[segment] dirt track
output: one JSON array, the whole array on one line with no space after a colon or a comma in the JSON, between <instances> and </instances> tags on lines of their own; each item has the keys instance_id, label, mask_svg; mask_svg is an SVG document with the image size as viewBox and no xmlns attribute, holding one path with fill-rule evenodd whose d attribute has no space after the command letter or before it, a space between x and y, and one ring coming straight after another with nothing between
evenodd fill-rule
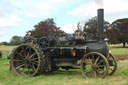
<instances>
[{"instance_id":1,"label":"dirt track","mask_svg":"<svg viewBox=\"0 0 128 85\"><path fill-rule=\"evenodd\" d=\"M121 60L128 59L128 54L126 55L112 55L115 56L117 60Z\"/></svg>"}]
</instances>

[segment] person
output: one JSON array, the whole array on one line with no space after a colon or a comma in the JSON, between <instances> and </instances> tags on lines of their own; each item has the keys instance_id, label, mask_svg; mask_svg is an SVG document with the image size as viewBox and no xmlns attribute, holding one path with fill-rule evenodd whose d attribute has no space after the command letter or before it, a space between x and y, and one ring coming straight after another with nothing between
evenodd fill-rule
<instances>
[{"instance_id":1,"label":"person","mask_svg":"<svg viewBox=\"0 0 128 85\"><path fill-rule=\"evenodd\" d=\"M7 59L9 59L9 63L10 63L10 59L12 54L13 54L14 48L10 50L7 56ZM11 64L9 67L9 70L11 70Z\"/></svg>"},{"instance_id":2,"label":"person","mask_svg":"<svg viewBox=\"0 0 128 85\"><path fill-rule=\"evenodd\" d=\"M0 58L2 58L2 52L0 50Z\"/></svg>"},{"instance_id":3,"label":"person","mask_svg":"<svg viewBox=\"0 0 128 85\"><path fill-rule=\"evenodd\" d=\"M31 36L31 32L28 32L24 38L24 43L26 43L31 40L32 40L36 41L37 39Z\"/></svg>"},{"instance_id":4,"label":"person","mask_svg":"<svg viewBox=\"0 0 128 85\"><path fill-rule=\"evenodd\" d=\"M82 29L80 25L80 23L78 23L77 28L77 30L75 32L75 39L83 39L83 34Z\"/></svg>"},{"instance_id":5,"label":"person","mask_svg":"<svg viewBox=\"0 0 128 85\"><path fill-rule=\"evenodd\" d=\"M10 50L7 56L7 59L10 59L13 52L14 48Z\"/></svg>"}]
</instances>

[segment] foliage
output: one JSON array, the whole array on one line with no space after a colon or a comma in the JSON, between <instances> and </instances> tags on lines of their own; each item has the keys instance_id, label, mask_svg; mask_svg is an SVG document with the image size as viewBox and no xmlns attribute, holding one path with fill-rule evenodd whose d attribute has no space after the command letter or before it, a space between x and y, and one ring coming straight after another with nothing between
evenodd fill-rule
<instances>
[{"instance_id":1,"label":"foliage","mask_svg":"<svg viewBox=\"0 0 128 85\"><path fill-rule=\"evenodd\" d=\"M98 33L97 26L97 17L93 17L87 21L84 26L84 32L86 32L87 41L89 39L93 40L97 39L97 31ZM108 27L110 26L110 23L106 21L104 21L104 29L105 35L106 35L107 31L106 33ZM106 36L105 36L105 37L106 37Z\"/></svg>"},{"instance_id":2,"label":"foliage","mask_svg":"<svg viewBox=\"0 0 128 85\"><path fill-rule=\"evenodd\" d=\"M2 42L1 45L8 45L10 43L6 42Z\"/></svg>"},{"instance_id":3,"label":"foliage","mask_svg":"<svg viewBox=\"0 0 128 85\"><path fill-rule=\"evenodd\" d=\"M19 45L24 42L23 37L19 36L13 36L10 42L11 45Z\"/></svg>"},{"instance_id":4,"label":"foliage","mask_svg":"<svg viewBox=\"0 0 128 85\"><path fill-rule=\"evenodd\" d=\"M57 35L59 33L64 31L60 30L60 27L57 27L55 21L54 23L54 19L53 18L49 18L45 20L40 22L36 25L34 26L35 28L35 29L28 32L31 32L33 37L38 38L44 36L48 36L49 34L52 35Z\"/></svg>"},{"instance_id":5,"label":"foliage","mask_svg":"<svg viewBox=\"0 0 128 85\"><path fill-rule=\"evenodd\" d=\"M114 44L116 44L123 43L123 47L125 47L125 44L128 43L128 18L123 18L125 19L119 19L115 21L110 25L110 23L106 21L104 21L104 35L105 33L104 37L109 39L109 43ZM94 18L89 19L89 21L85 23L84 30L85 33L86 31L86 35L87 39L92 39L93 40L97 39L97 17L92 17Z\"/></svg>"},{"instance_id":6,"label":"foliage","mask_svg":"<svg viewBox=\"0 0 128 85\"><path fill-rule=\"evenodd\" d=\"M125 43L128 43L128 18L122 18L124 19L119 19L115 21L111 24L110 29L108 29L108 33L109 33L108 37L111 43L123 43L123 47L125 47Z\"/></svg>"}]
</instances>

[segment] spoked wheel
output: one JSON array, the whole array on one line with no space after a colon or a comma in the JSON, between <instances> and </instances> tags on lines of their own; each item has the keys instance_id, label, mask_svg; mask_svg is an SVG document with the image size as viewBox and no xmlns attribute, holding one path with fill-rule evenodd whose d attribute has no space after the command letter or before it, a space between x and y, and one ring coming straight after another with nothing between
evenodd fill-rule
<instances>
[{"instance_id":1,"label":"spoked wheel","mask_svg":"<svg viewBox=\"0 0 128 85\"><path fill-rule=\"evenodd\" d=\"M103 78L107 75L109 66L108 62L104 55L103 55L100 53L95 52L91 52L89 53L84 55L83 59L82 57L81 66L81 71L83 76L89 78Z\"/></svg>"},{"instance_id":2,"label":"spoked wheel","mask_svg":"<svg viewBox=\"0 0 128 85\"><path fill-rule=\"evenodd\" d=\"M115 72L117 68L117 64L116 60L114 56L111 55L113 54L109 54L108 59L107 57L109 64L109 70L108 74L111 75L114 73L115 73Z\"/></svg>"},{"instance_id":3,"label":"spoked wheel","mask_svg":"<svg viewBox=\"0 0 128 85\"><path fill-rule=\"evenodd\" d=\"M40 47L45 48L49 46L49 42L47 38L45 37L43 37L39 39L38 42L39 46L42 46Z\"/></svg>"},{"instance_id":4,"label":"spoked wheel","mask_svg":"<svg viewBox=\"0 0 128 85\"><path fill-rule=\"evenodd\" d=\"M12 56L11 57L11 63L12 69L17 75L22 76L34 76L40 72L44 70L45 70L46 66L45 67L46 63L45 60L46 58L44 54L42 54L44 53L40 51L40 47L39 49L38 46L35 45L35 46L30 45L26 44L24 44L16 48Z\"/></svg>"}]
</instances>

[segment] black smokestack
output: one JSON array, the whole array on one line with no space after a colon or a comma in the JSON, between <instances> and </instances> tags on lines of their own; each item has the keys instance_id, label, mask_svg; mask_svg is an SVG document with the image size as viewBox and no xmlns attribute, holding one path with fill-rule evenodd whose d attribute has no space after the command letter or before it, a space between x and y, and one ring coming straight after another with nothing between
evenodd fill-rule
<instances>
[{"instance_id":1,"label":"black smokestack","mask_svg":"<svg viewBox=\"0 0 128 85\"><path fill-rule=\"evenodd\" d=\"M97 15L98 17L97 18L98 30L98 37L99 41L103 41L104 39L104 9L98 9L98 14Z\"/></svg>"}]
</instances>

